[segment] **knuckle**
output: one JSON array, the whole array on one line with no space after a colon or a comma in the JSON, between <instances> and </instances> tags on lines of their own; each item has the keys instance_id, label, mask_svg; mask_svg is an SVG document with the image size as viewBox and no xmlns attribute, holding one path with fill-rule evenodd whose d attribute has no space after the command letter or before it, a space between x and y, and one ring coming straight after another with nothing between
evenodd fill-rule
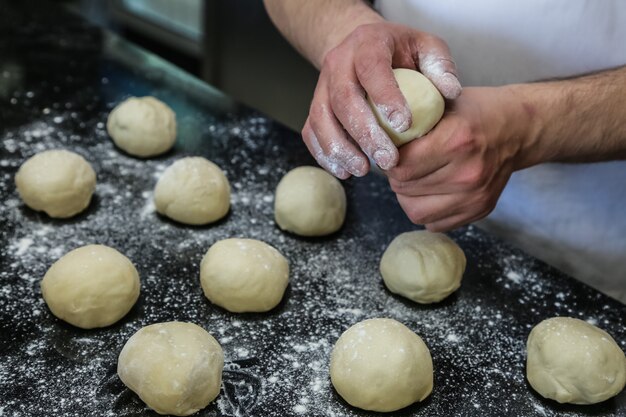
<instances>
[{"instance_id":1,"label":"knuckle","mask_svg":"<svg viewBox=\"0 0 626 417\"><path fill-rule=\"evenodd\" d=\"M348 107L352 97L355 91L354 86L350 83L343 83L338 85L337 85L330 89L330 100L332 105L334 109L337 108L341 109Z\"/></svg>"}]
</instances>

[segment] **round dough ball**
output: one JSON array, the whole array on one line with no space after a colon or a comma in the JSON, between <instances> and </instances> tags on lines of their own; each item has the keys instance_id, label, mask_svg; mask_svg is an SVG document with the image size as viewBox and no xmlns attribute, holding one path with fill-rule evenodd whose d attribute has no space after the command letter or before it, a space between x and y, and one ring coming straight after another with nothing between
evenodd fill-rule
<instances>
[{"instance_id":1,"label":"round dough ball","mask_svg":"<svg viewBox=\"0 0 626 417\"><path fill-rule=\"evenodd\" d=\"M289 265L287 259L277 250L271 246L258 240L233 238L220 241L211 246L202 260L200 271L201 283L205 296L212 302L232 312L264 312L270 310L279 304L287 287L289 278Z\"/></svg>"},{"instance_id":2,"label":"round dough ball","mask_svg":"<svg viewBox=\"0 0 626 417\"><path fill-rule=\"evenodd\" d=\"M228 213L230 206L230 185L225 175L217 165L202 157L187 157L179 160L167 168L157 183L154 193L154 200L157 212L179 222L192 225L202 225L219 220Z\"/></svg>"},{"instance_id":3,"label":"round dough ball","mask_svg":"<svg viewBox=\"0 0 626 417\"><path fill-rule=\"evenodd\" d=\"M543 397L555 400L560 403L585 404L595 404L606 400L618 394L626 385L626 358L622 350L608 333L582 320L565 317L555 317L543 321L534 327L530 333L527 343L527 377L530 384Z\"/></svg>"},{"instance_id":4,"label":"round dough ball","mask_svg":"<svg viewBox=\"0 0 626 417\"><path fill-rule=\"evenodd\" d=\"M424 231L413 231L398 235L390 244L383 254L380 264L380 271L387 288L392 292L400 295L419 303L434 303L442 300L459 288L466 264L466 259L463 251L455 242L443 234Z\"/></svg>"},{"instance_id":5,"label":"round dough ball","mask_svg":"<svg viewBox=\"0 0 626 417\"><path fill-rule=\"evenodd\" d=\"M175 114L169 106L154 97L149 96L145 97L131 97L116 106L109 115L107 122L107 130L116 145L129 154L140 157L150 157L164 153L171 149L175 142L176 136L176 123Z\"/></svg>"},{"instance_id":6,"label":"round dough ball","mask_svg":"<svg viewBox=\"0 0 626 417\"><path fill-rule=\"evenodd\" d=\"M343 333L336 343L331 354L330 373L332 384L343 399L353 406L367 410L382 412L394 411L426 398L431 393L433 386L433 365L429 350L421 338L404 325L392 319L376 318L359 322Z\"/></svg>"},{"instance_id":7,"label":"round dough ball","mask_svg":"<svg viewBox=\"0 0 626 417\"><path fill-rule=\"evenodd\" d=\"M397 132L389 123L386 116L383 115L378 107L367 97L371 107L379 123L389 136L396 146L400 146L424 135L430 131L439 121L443 116L445 105L443 98L435 86L423 75L419 72L411 69L398 68L393 70L398 85L409 106L412 116L412 123L408 130L401 133Z\"/></svg>"},{"instance_id":8,"label":"round dough ball","mask_svg":"<svg viewBox=\"0 0 626 417\"><path fill-rule=\"evenodd\" d=\"M139 330L127 341L119 355L117 373L124 384L133 391L152 409L158 413L185 416L195 413L206 406L218 396L220 390L224 358L221 346L208 332L194 324L174 321L149 325Z\"/></svg>"},{"instance_id":9,"label":"round dough ball","mask_svg":"<svg viewBox=\"0 0 626 417\"><path fill-rule=\"evenodd\" d=\"M41 282L41 288L44 300L55 316L75 326L86 329L108 326L116 322L128 313L138 298L140 289L139 275L131 261L115 249L101 245L88 245L73 250L66 254L50 267Z\"/></svg>"},{"instance_id":10,"label":"round dough ball","mask_svg":"<svg viewBox=\"0 0 626 417\"><path fill-rule=\"evenodd\" d=\"M26 205L37 211L43 211L51 217L58 218L68 218L83 211L90 203L96 184L96 175L92 167L81 155L65 150L50 150L34 155L22 164L15 176L15 181L18 193Z\"/></svg>"},{"instance_id":11,"label":"round dough ball","mask_svg":"<svg viewBox=\"0 0 626 417\"><path fill-rule=\"evenodd\" d=\"M347 205L345 191L337 179L322 169L309 166L304 166L293 169L281 179L276 190L275 201L275 221L281 229L303 236L321 236L330 234L337 231L343 224L345 217Z\"/></svg>"}]
</instances>

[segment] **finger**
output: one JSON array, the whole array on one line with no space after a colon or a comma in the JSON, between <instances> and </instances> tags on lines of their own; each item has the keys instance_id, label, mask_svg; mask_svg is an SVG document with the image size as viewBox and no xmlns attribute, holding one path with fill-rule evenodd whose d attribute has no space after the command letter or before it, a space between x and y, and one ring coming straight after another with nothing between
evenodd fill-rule
<instances>
[{"instance_id":1,"label":"finger","mask_svg":"<svg viewBox=\"0 0 626 417\"><path fill-rule=\"evenodd\" d=\"M324 153L315 134L310 125L308 118L302 131L302 136L306 146L311 154L316 160L321 167L336 177L342 179L346 179L350 177L350 173L346 170L338 163L334 161L326 155Z\"/></svg>"},{"instance_id":2,"label":"finger","mask_svg":"<svg viewBox=\"0 0 626 417\"><path fill-rule=\"evenodd\" d=\"M417 181L431 175L449 164L452 156L444 151L433 131L423 137L413 141L403 146L399 150L399 160L397 166L389 170L387 174L389 178L397 182L406 182Z\"/></svg>"},{"instance_id":3,"label":"finger","mask_svg":"<svg viewBox=\"0 0 626 417\"><path fill-rule=\"evenodd\" d=\"M412 124L412 116L407 102L400 90L392 69L392 50L388 48L374 48L363 46L354 57L354 65L357 78L381 116L385 118L390 126L399 133L406 131Z\"/></svg>"},{"instance_id":4,"label":"finger","mask_svg":"<svg viewBox=\"0 0 626 417\"><path fill-rule=\"evenodd\" d=\"M356 176L365 176L369 170L369 163L367 158L359 148L353 143L327 104L329 99L325 82L320 80L319 88L316 89L308 120L309 125L313 132L311 143L315 148L320 158L325 158L330 163L338 164L345 170Z\"/></svg>"},{"instance_id":5,"label":"finger","mask_svg":"<svg viewBox=\"0 0 626 417\"><path fill-rule=\"evenodd\" d=\"M336 76L329 86L331 107L333 112L344 128L366 154L376 162L381 168L386 170L395 166L398 161L398 150L386 133L379 124L371 109L365 99L365 93L353 72L348 78L342 74Z\"/></svg>"},{"instance_id":6,"label":"finger","mask_svg":"<svg viewBox=\"0 0 626 417\"><path fill-rule=\"evenodd\" d=\"M485 211L473 216L469 216L465 213L456 215L430 223L424 224L426 229L432 232L443 232L455 229L462 226L472 223L485 217L489 214L489 211Z\"/></svg>"},{"instance_id":7,"label":"finger","mask_svg":"<svg viewBox=\"0 0 626 417\"><path fill-rule=\"evenodd\" d=\"M435 195L412 197L398 194L397 199L400 205L411 221L416 224L426 224L433 223L458 214L462 209L462 204L463 194L455 194Z\"/></svg>"},{"instance_id":8,"label":"finger","mask_svg":"<svg viewBox=\"0 0 626 417\"><path fill-rule=\"evenodd\" d=\"M454 61L447 45L443 40L435 36L430 35L422 36L418 50L417 65L422 73L431 80L444 97L450 99L455 99L461 94L462 88L458 78L458 72Z\"/></svg>"}]
</instances>

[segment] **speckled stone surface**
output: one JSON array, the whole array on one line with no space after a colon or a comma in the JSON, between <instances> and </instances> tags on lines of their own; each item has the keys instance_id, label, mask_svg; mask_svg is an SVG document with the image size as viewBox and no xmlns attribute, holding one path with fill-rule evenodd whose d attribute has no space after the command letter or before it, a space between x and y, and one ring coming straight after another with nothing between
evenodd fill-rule
<instances>
[{"instance_id":1,"label":"speckled stone surface","mask_svg":"<svg viewBox=\"0 0 626 417\"><path fill-rule=\"evenodd\" d=\"M242 106L157 58L135 48L51 4L38 1L2 1L0 11L0 416L155 416L116 376L117 357L125 341L143 325L170 320L191 321L205 328L221 343L227 360L220 397L197 416L364 416L372 414L349 407L333 390L328 373L329 355L338 336L354 323L372 317L391 317L419 333L432 352L436 386L427 399L392 415L421 416L626 416L626 392L604 403L592 406L568 406L545 400L532 391L525 379L525 342L531 327L547 317L562 315L584 319L608 331L624 350L626 343L626 307L470 226L449 234L466 252L468 265L461 288L443 303L421 306L387 292L377 269L384 248L398 234L415 228L404 216L383 178L373 175L344 182L349 207L345 226L335 235L321 239L303 239L280 231L273 222L273 192L282 175L295 166L313 163L297 134ZM48 267L63 254L89 242L113 246L134 261L141 277L142 289L139 302L121 322L104 329L83 331L54 318L42 300L39 283ZM228 237L259 238L280 250L291 261L290 285L280 306L266 314L233 314L214 306L203 296L199 281L199 261L212 243ZM84 156L97 172L98 182L94 200L85 213L63 222L25 208L14 189L13 177L21 162L39 151L57 148L69 149ZM203 155L221 166L232 184L231 213L221 222L203 227L188 227L155 215L151 194L159 174L176 159L190 155ZM177 113L179 127L176 148L160 158L145 160L130 157L114 147L105 130L107 113L127 96L151 94L168 103Z\"/></svg>"}]
</instances>

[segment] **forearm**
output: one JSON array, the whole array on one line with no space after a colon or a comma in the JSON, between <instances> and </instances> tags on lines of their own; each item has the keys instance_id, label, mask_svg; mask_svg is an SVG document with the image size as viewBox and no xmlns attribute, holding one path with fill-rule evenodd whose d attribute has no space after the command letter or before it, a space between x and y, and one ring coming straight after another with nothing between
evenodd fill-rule
<instances>
[{"instance_id":1,"label":"forearm","mask_svg":"<svg viewBox=\"0 0 626 417\"><path fill-rule=\"evenodd\" d=\"M369 23L379 22L384 19L361 0L264 0L265 6L271 19L277 27L296 49L318 68L320 68L327 52L336 46L350 33L358 26Z\"/></svg>"},{"instance_id":2,"label":"forearm","mask_svg":"<svg viewBox=\"0 0 626 417\"><path fill-rule=\"evenodd\" d=\"M517 111L519 116L515 122L525 139L521 140L522 146L518 169L544 162L588 162L626 158L626 66L572 79L509 86L510 92L513 96L519 98Z\"/></svg>"}]
</instances>

